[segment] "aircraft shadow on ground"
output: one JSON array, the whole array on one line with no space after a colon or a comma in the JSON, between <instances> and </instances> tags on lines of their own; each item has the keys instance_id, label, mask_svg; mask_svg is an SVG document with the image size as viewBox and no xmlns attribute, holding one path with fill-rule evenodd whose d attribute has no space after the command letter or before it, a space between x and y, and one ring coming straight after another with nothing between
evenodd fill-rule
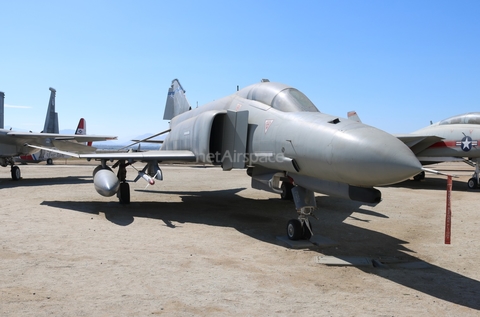
<instances>
[{"instance_id":1,"label":"aircraft shadow on ground","mask_svg":"<svg viewBox=\"0 0 480 317\"><path fill-rule=\"evenodd\" d=\"M106 219L117 225L128 226L138 217L160 220L168 227L174 229L185 223L196 223L214 226L231 227L255 239L270 243L277 244L276 236L285 235L286 222L296 216L293 203L275 199L255 200L236 195L245 188L226 190L191 192L149 191L154 194L177 194L182 198L181 202L133 202L129 205L121 205L116 202L54 201L44 201L41 205L91 214L105 214ZM409 243L383 233L370 230L345 223L346 219L362 222L369 222L364 216L387 218L388 216L362 208L361 203L325 196L316 197L319 210L315 213L320 220L313 220L314 231L339 243L334 247L312 247L312 251L325 255L338 256L362 256L380 259L395 259L405 262L424 262L406 252L414 253L406 247ZM428 263L428 269L386 269L360 266L356 268L370 274L374 274L399 284L443 300L480 311L480 282L452 271Z\"/></svg>"},{"instance_id":2,"label":"aircraft shadow on ground","mask_svg":"<svg viewBox=\"0 0 480 317\"><path fill-rule=\"evenodd\" d=\"M0 189L5 188L31 187L45 186L60 185L70 185L92 183L92 176L68 176L64 177L42 178L26 178L15 181L11 179L0 179Z\"/></svg>"}]
</instances>

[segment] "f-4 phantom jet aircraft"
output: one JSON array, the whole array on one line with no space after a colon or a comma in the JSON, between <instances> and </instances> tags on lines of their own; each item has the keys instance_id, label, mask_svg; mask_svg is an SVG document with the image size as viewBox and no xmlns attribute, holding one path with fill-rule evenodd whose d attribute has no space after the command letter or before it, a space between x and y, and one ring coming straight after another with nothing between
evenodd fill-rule
<instances>
[{"instance_id":1,"label":"f-4 phantom jet aircraft","mask_svg":"<svg viewBox=\"0 0 480 317\"><path fill-rule=\"evenodd\" d=\"M27 146L26 144L34 145L48 148L53 147L69 151L84 152L94 152L95 148L84 145L83 142L101 141L117 139L116 137L108 136L82 135L58 134L58 117L55 111L55 97L56 93L55 89L50 88L51 93L43 133L20 132L4 129L4 102L5 94L0 91L0 165L4 167L11 165L11 176L13 180L19 180L21 177L21 172L19 167L15 165L15 157L25 155L29 155L38 151L37 149Z\"/></svg>"},{"instance_id":2,"label":"f-4 phantom jet aircraft","mask_svg":"<svg viewBox=\"0 0 480 317\"><path fill-rule=\"evenodd\" d=\"M321 113L305 95L295 88L266 80L242 89L231 95L191 110L180 82L175 78L168 91L164 119L171 120L170 129L154 136L169 132L160 150L134 153L104 153L80 155L68 154L81 158L101 160L101 164L94 171L94 184L98 193L105 196L117 195L121 203L130 203L129 185L126 181L126 166L138 161L147 163L136 178L143 178L152 184L163 177L159 163L188 161L197 163L219 165L226 171L236 168L245 168L252 181L253 188L279 193L285 199L293 198L299 217L288 222L287 233L290 239L310 238L312 234L309 218L316 207L314 192L321 193L373 204L380 202L382 193L373 186L397 183L419 173L422 169L421 164L405 144L389 134L361 123ZM107 165L107 161L114 161L113 168L119 168L116 176Z\"/></svg>"}]
</instances>

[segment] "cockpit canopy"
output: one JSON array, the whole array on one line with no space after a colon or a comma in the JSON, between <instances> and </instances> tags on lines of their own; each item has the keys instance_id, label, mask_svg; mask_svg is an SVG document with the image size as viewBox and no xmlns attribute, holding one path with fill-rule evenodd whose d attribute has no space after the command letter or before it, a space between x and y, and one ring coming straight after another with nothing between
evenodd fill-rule
<instances>
[{"instance_id":1,"label":"cockpit canopy","mask_svg":"<svg viewBox=\"0 0 480 317\"><path fill-rule=\"evenodd\" d=\"M247 87L238 92L239 95L247 99L257 101L283 112L320 112L311 101L303 93L296 89L280 83L267 82L263 81L263 82Z\"/></svg>"},{"instance_id":2,"label":"cockpit canopy","mask_svg":"<svg viewBox=\"0 0 480 317\"><path fill-rule=\"evenodd\" d=\"M480 126L480 112L471 112L473 113L468 113L451 117L441 121L437 124L441 125L460 124L479 124Z\"/></svg>"}]
</instances>

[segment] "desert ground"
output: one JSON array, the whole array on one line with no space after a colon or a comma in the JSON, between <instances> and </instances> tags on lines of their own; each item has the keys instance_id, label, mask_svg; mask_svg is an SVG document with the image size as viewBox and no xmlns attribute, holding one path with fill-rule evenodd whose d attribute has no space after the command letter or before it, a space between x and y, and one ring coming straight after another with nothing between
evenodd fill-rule
<instances>
[{"instance_id":1,"label":"desert ground","mask_svg":"<svg viewBox=\"0 0 480 317\"><path fill-rule=\"evenodd\" d=\"M0 168L0 316L351 316L480 316L480 191L467 190L466 182L474 170L463 163L444 163L430 167L460 176L453 180L451 245L444 244L446 201L446 177L430 174L421 183L412 180L382 188L383 202L373 206L317 194L317 220L312 220L315 235L332 240L331 244L314 244L298 249L288 246L277 237L285 236L286 221L296 217L293 202L280 200L279 195L250 189L250 179L243 170L224 172L220 168L182 165L163 166L164 181L148 187L143 180L131 184L131 205L120 205L115 197L102 197L95 192L92 181L93 165L70 160L57 162L53 167L44 164L21 166L23 180L11 181L9 168ZM324 259L365 259L364 264L327 265L319 263ZM133 179L137 173L129 167L129 179Z\"/></svg>"}]
</instances>

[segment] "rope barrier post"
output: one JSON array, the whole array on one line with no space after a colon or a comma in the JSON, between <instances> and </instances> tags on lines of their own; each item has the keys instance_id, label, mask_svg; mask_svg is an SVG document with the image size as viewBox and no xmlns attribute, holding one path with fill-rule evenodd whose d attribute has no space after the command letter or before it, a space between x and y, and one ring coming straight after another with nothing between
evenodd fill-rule
<instances>
[{"instance_id":1,"label":"rope barrier post","mask_svg":"<svg viewBox=\"0 0 480 317\"><path fill-rule=\"evenodd\" d=\"M446 213L445 234L445 244L450 244L451 242L451 200L452 180L452 176L448 175L447 183L447 187L446 208Z\"/></svg>"}]
</instances>

